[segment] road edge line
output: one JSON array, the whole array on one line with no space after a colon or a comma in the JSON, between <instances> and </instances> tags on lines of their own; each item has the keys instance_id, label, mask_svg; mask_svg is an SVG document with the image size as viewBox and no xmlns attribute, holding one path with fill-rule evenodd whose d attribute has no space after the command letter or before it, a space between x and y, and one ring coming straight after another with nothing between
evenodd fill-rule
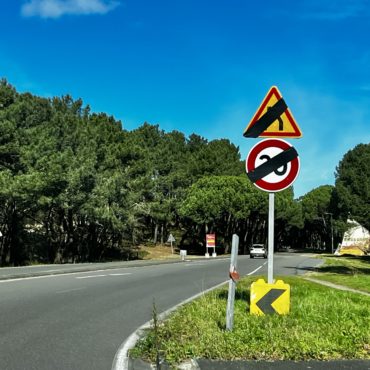
<instances>
[{"instance_id":1,"label":"road edge line","mask_svg":"<svg viewBox=\"0 0 370 370\"><path fill-rule=\"evenodd\" d=\"M133 332L121 345L117 351L114 358L111 370L129 370L128 363L129 365L129 358L128 354L129 350L133 348L136 344L139 339L144 335L145 330L150 329L152 320L149 320ZM166 319L170 314L182 306L200 297L205 294L222 286L228 283L229 279L215 286L201 292L185 300L165 311L158 315L158 319L162 321Z\"/></svg>"},{"instance_id":2,"label":"road edge line","mask_svg":"<svg viewBox=\"0 0 370 370\"><path fill-rule=\"evenodd\" d=\"M266 261L265 263L254 270L246 275L246 276L250 276L254 274L254 273L258 271L264 266L268 263Z\"/></svg>"}]
</instances>

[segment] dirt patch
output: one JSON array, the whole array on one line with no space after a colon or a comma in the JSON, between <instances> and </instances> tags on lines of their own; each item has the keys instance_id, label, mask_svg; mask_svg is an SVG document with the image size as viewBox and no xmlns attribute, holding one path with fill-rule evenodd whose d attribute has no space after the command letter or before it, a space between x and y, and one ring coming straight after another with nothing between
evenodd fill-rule
<instances>
[{"instance_id":1,"label":"dirt patch","mask_svg":"<svg viewBox=\"0 0 370 370\"><path fill-rule=\"evenodd\" d=\"M178 250L174 247L174 252L172 255L171 246L169 245L159 245L155 246L140 246L140 251L141 251L145 252L145 256L142 258L145 260L158 260L169 259L173 258L174 259L178 259L180 258Z\"/></svg>"}]
</instances>

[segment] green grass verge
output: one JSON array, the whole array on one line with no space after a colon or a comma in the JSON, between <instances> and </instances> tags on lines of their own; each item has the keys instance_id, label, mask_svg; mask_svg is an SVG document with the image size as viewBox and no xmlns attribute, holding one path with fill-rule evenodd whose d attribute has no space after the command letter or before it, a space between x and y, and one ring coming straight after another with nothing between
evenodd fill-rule
<instances>
[{"instance_id":1,"label":"green grass verge","mask_svg":"<svg viewBox=\"0 0 370 370\"><path fill-rule=\"evenodd\" d=\"M297 277L284 278L284 282L291 284L291 314L284 316L275 315L257 316L249 315L249 304L250 284L258 278L243 278L237 287L235 305L234 330L230 332L225 331L225 323L227 296L227 287L210 293L178 310L155 331L151 330L145 338L138 342L136 346L130 353L130 357L138 357L154 362L156 357L155 345L157 336L160 347L160 356L172 365L191 358L201 358L231 360L240 359L289 360L298 360L317 359L321 360L338 359L370 359L370 323L369 316L370 298L353 293L339 291L305 281Z\"/></svg>"},{"instance_id":2,"label":"green grass verge","mask_svg":"<svg viewBox=\"0 0 370 370\"><path fill-rule=\"evenodd\" d=\"M370 256L358 257L352 257L346 256L339 257L329 256L324 258L326 263L318 269L318 271L310 275L315 278L331 282L337 284L347 286L351 288L361 290L370 293Z\"/></svg>"}]
</instances>

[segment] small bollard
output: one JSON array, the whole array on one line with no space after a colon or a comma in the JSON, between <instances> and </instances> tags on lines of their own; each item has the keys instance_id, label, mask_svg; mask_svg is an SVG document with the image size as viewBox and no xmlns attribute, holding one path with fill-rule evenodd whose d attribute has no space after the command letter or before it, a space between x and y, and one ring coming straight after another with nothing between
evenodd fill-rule
<instances>
[{"instance_id":1,"label":"small bollard","mask_svg":"<svg viewBox=\"0 0 370 370\"><path fill-rule=\"evenodd\" d=\"M185 259L187 255L187 250L180 250L180 256L182 261L185 261Z\"/></svg>"}]
</instances>

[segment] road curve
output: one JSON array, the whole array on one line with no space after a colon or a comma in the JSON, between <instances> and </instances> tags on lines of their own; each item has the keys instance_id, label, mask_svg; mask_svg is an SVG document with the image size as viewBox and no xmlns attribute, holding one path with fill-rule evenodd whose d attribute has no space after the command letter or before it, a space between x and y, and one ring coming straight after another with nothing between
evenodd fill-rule
<instances>
[{"instance_id":1,"label":"road curve","mask_svg":"<svg viewBox=\"0 0 370 370\"><path fill-rule=\"evenodd\" d=\"M52 369L85 370L99 370L110 369L116 352L125 338L150 318L154 299L159 313L194 295L228 279L229 259L209 259L182 262L182 263L137 266L126 264L106 269L102 265L97 266L96 271L72 272L54 275L27 278L7 280L0 280L0 369L13 370L48 370ZM276 275L292 275L305 272L320 261L304 255L284 253L275 255L274 266ZM267 265L265 259L251 259L247 256L239 256L238 270L242 276L253 273L267 275ZM53 270L53 266L48 266L49 270Z\"/></svg>"}]
</instances>

